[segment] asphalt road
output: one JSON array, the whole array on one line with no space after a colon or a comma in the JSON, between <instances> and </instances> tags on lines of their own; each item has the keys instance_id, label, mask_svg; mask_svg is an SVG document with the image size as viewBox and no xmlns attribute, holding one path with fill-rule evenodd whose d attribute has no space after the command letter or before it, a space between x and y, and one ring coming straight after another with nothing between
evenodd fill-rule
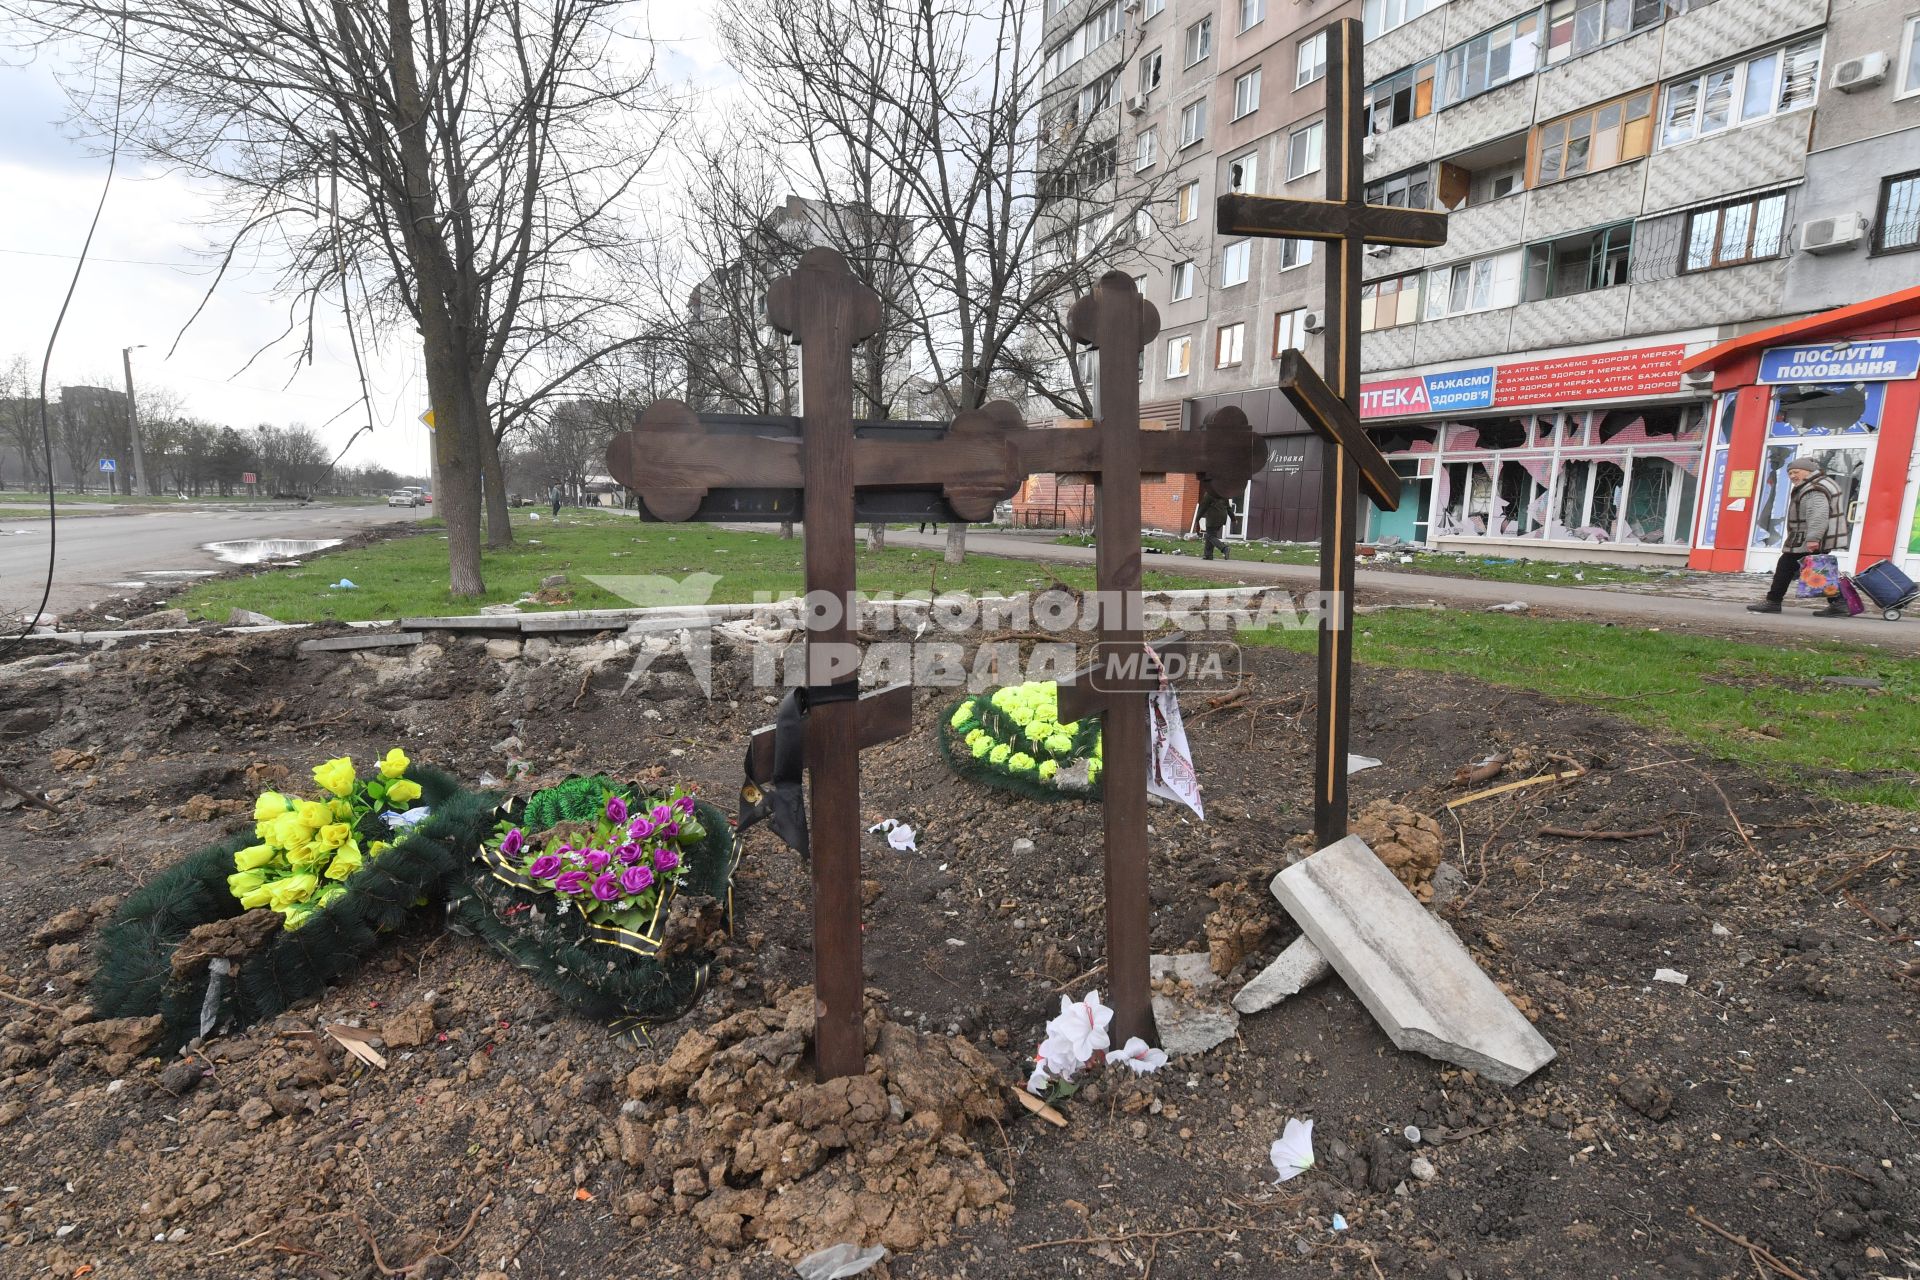
<instances>
[{"instance_id":1,"label":"asphalt road","mask_svg":"<svg viewBox=\"0 0 1920 1280\"><path fill-rule=\"evenodd\" d=\"M231 567L203 548L206 543L261 538L317 539L345 537L375 524L426 517L431 507L339 506L317 503L304 507L294 504L264 504L242 508L223 505L146 508L58 521L54 585L46 611L56 616L130 592L129 582L189 580L158 578L154 575ZM37 605L46 576L49 523L45 517L26 519L16 510L0 511L0 619L14 626Z\"/></svg>"}]
</instances>

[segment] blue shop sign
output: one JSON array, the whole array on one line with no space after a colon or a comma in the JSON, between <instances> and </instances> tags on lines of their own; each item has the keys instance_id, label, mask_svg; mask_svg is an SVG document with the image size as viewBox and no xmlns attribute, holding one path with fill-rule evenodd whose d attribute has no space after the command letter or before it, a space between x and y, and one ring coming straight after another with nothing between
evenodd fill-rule
<instances>
[{"instance_id":1,"label":"blue shop sign","mask_svg":"<svg viewBox=\"0 0 1920 1280\"><path fill-rule=\"evenodd\" d=\"M1769 384L1899 380L1914 378L1920 371L1920 339L1896 339L1853 343L1845 345L1810 345L1770 348L1761 355L1758 383Z\"/></svg>"},{"instance_id":2,"label":"blue shop sign","mask_svg":"<svg viewBox=\"0 0 1920 1280\"><path fill-rule=\"evenodd\" d=\"M1487 366L1424 375L1429 413L1489 408L1493 402L1495 367Z\"/></svg>"}]
</instances>

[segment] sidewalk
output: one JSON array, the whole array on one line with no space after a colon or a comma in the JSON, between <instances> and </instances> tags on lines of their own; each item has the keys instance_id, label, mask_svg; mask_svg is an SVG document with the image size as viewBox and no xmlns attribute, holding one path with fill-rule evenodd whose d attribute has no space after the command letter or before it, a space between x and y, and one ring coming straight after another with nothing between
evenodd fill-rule
<instances>
[{"instance_id":1,"label":"sidewalk","mask_svg":"<svg viewBox=\"0 0 1920 1280\"><path fill-rule=\"evenodd\" d=\"M1800 642L1829 640L1920 653L1920 612L1888 624L1874 610L1850 620L1816 618L1811 603L1789 603L1781 615L1747 613L1744 600L1722 600L1593 587L1547 586L1360 568L1355 572L1359 603L1418 600L1469 610L1516 601L1527 602L1531 613L1703 631L1757 642L1774 637ZM1220 578L1225 583L1252 585L1272 584L1306 591L1318 588L1318 566L1245 561L1207 561L1198 557L1142 552L1142 569ZM1057 544L1048 539L975 530L966 537L969 554L1092 565L1094 548ZM923 534L897 529L887 532L888 545L944 549L945 534ZM1759 598L1761 588L1757 580L1751 599Z\"/></svg>"}]
</instances>

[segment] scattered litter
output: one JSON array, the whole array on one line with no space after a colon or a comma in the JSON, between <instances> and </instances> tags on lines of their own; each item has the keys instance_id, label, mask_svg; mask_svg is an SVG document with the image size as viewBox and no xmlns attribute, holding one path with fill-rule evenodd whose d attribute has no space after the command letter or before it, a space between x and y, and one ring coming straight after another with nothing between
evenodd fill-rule
<instances>
[{"instance_id":1,"label":"scattered litter","mask_svg":"<svg viewBox=\"0 0 1920 1280\"><path fill-rule=\"evenodd\" d=\"M1688 983L1688 974L1668 968L1657 968L1653 976L1653 981L1683 986Z\"/></svg>"},{"instance_id":2,"label":"scattered litter","mask_svg":"<svg viewBox=\"0 0 1920 1280\"><path fill-rule=\"evenodd\" d=\"M1274 1141L1270 1149L1270 1158L1278 1173L1277 1181L1283 1183L1310 1169L1314 1163L1312 1144L1312 1121L1289 1117L1285 1125L1282 1137Z\"/></svg>"},{"instance_id":3,"label":"scattered litter","mask_svg":"<svg viewBox=\"0 0 1920 1280\"><path fill-rule=\"evenodd\" d=\"M538 522L542 519L538 512L531 512L528 517L531 522Z\"/></svg>"},{"instance_id":4,"label":"scattered litter","mask_svg":"<svg viewBox=\"0 0 1920 1280\"><path fill-rule=\"evenodd\" d=\"M1337 1232L1342 1232L1348 1230L1348 1225L1343 1215L1337 1212L1332 1215L1331 1226L1332 1231Z\"/></svg>"},{"instance_id":5,"label":"scattered litter","mask_svg":"<svg viewBox=\"0 0 1920 1280\"><path fill-rule=\"evenodd\" d=\"M356 584L351 580L344 577L336 583L330 584L329 589L334 590L351 590L358 589Z\"/></svg>"},{"instance_id":6,"label":"scattered litter","mask_svg":"<svg viewBox=\"0 0 1920 1280\"><path fill-rule=\"evenodd\" d=\"M1347 772L1349 776L1361 771L1382 765L1382 760L1349 752L1347 756Z\"/></svg>"},{"instance_id":7,"label":"scattered litter","mask_svg":"<svg viewBox=\"0 0 1920 1280\"><path fill-rule=\"evenodd\" d=\"M1448 802L1447 809L1452 810L1495 795L1544 783L1557 782L1584 776L1586 769L1577 767L1570 770L1554 772L1504 784L1473 793Z\"/></svg>"},{"instance_id":8,"label":"scattered litter","mask_svg":"<svg viewBox=\"0 0 1920 1280\"><path fill-rule=\"evenodd\" d=\"M1422 1135L1421 1131L1417 1126L1409 1125L1403 1131L1403 1135L1408 1142L1413 1145L1418 1145L1421 1140Z\"/></svg>"},{"instance_id":9,"label":"scattered litter","mask_svg":"<svg viewBox=\"0 0 1920 1280\"><path fill-rule=\"evenodd\" d=\"M387 812L382 815L383 821L393 830L406 829L410 830L432 814L429 806L416 806L402 813Z\"/></svg>"},{"instance_id":10,"label":"scattered litter","mask_svg":"<svg viewBox=\"0 0 1920 1280\"><path fill-rule=\"evenodd\" d=\"M867 828L868 833L885 832L889 846L898 852L917 852L916 831L912 826L904 824L893 818L887 818Z\"/></svg>"},{"instance_id":11,"label":"scattered litter","mask_svg":"<svg viewBox=\"0 0 1920 1280\"><path fill-rule=\"evenodd\" d=\"M795 1263L796 1272L804 1280L838 1280L863 1274L888 1256L888 1251L882 1245L863 1249L852 1243L840 1243L813 1253Z\"/></svg>"},{"instance_id":12,"label":"scattered litter","mask_svg":"<svg viewBox=\"0 0 1920 1280\"><path fill-rule=\"evenodd\" d=\"M493 788L502 785L502 780L493 775L490 771L483 771L478 780L478 785L482 788Z\"/></svg>"},{"instance_id":13,"label":"scattered litter","mask_svg":"<svg viewBox=\"0 0 1920 1280\"><path fill-rule=\"evenodd\" d=\"M1489 612L1515 614L1529 611L1530 605L1525 601L1514 601L1505 603L1487 606L1485 611Z\"/></svg>"},{"instance_id":14,"label":"scattered litter","mask_svg":"<svg viewBox=\"0 0 1920 1280\"><path fill-rule=\"evenodd\" d=\"M353 1056L373 1067L384 1070L388 1064L386 1057L371 1047L370 1041L374 1038L372 1033L360 1028L344 1024L330 1024L323 1026L326 1033L338 1042Z\"/></svg>"},{"instance_id":15,"label":"scattered litter","mask_svg":"<svg viewBox=\"0 0 1920 1280\"><path fill-rule=\"evenodd\" d=\"M1067 1119L1058 1110L1025 1088L1014 1088L1010 1090L1026 1109L1052 1125L1063 1128L1067 1126Z\"/></svg>"},{"instance_id":16,"label":"scattered litter","mask_svg":"<svg viewBox=\"0 0 1920 1280\"><path fill-rule=\"evenodd\" d=\"M1722 924L1716 923L1712 927L1711 931L1713 936L1718 937L1731 937L1732 931Z\"/></svg>"}]
</instances>

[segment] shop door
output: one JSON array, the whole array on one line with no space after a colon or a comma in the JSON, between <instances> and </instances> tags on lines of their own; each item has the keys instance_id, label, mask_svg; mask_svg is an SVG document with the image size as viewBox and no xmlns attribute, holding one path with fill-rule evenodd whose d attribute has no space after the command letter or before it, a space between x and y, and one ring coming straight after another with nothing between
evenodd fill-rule
<instances>
[{"instance_id":1,"label":"shop door","mask_svg":"<svg viewBox=\"0 0 1920 1280\"><path fill-rule=\"evenodd\" d=\"M1767 441L1755 496L1755 516L1746 569L1754 573L1771 572L1783 547L1791 485L1784 468L1797 456L1812 456L1836 482L1847 501L1849 521L1848 546L1837 551L1841 570L1850 573L1857 569L1855 550L1873 459L1875 436Z\"/></svg>"},{"instance_id":2,"label":"shop door","mask_svg":"<svg viewBox=\"0 0 1920 1280\"><path fill-rule=\"evenodd\" d=\"M1423 545L1427 542L1431 497L1432 479L1419 476L1419 459L1393 459L1391 465L1401 478L1401 500L1397 509L1390 512L1369 506L1369 520L1365 534L1367 541L1376 542L1388 536L1398 537L1404 544Z\"/></svg>"}]
</instances>

